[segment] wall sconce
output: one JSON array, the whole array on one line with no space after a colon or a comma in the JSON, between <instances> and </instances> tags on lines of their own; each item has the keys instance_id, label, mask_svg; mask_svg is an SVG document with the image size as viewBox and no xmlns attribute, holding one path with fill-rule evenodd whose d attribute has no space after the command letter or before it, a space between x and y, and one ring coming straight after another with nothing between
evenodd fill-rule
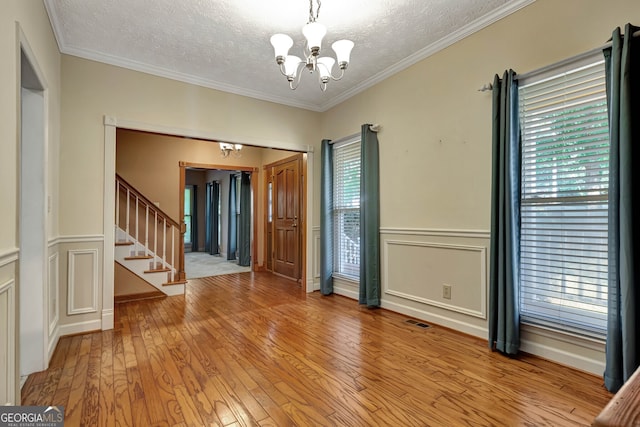
<instances>
[{"instance_id":1,"label":"wall sconce","mask_svg":"<svg viewBox=\"0 0 640 427\"><path fill-rule=\"evenodd\" d=\"M241 153L240 152L242 148L242 144L219 143L222 156L226 158L231 152L236 157L240 157Z\"/></svg>"}]
</instances>

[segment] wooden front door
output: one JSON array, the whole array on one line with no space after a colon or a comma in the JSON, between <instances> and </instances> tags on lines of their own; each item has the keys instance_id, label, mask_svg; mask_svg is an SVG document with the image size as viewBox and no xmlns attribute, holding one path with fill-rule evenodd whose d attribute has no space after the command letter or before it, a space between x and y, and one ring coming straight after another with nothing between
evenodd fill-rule
<instances>
[{"instance_id":1,"label":"wooden front door","mask_svg":"<svg viewBox=\"0 0 640 427\"><path fill-rule=\"evenodd\" d=\"M275 166L273 170L273 190L274 194L273 207L273 225L274 229L273 242L273 271L278 274L299 280L301 272L300 239L301 235L300 206L300 193L301 187L300 158Z\"/></svg>"}]
</instances>

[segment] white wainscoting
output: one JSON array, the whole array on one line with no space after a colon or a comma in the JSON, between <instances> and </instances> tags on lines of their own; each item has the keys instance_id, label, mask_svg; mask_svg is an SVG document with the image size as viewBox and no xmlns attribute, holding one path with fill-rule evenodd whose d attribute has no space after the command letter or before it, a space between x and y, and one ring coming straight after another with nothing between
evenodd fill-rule
<instances>
[{"instance_id":1,"label":"white wainscoting","mask_svg":"<svg viewBox=\"0 0 640 427\"><path fill-rule=\"evenodd\" d=\"M48 346L47 350L48 356L47 360L50 361L59 339L59 332L58 325L60 317L60 307L59 300L60 296L59 281L59 253L56 251L49 255L48 261L47 282L47 293L46 298L48 322ZM57 246L49 244L49 250L54 250Z\"/></svg>"},{"instance_id":2,"label":"white wainscoting","mask_svg":"<svg viewBox=\"0 0 640 427\"><path fill-rule=\"evenodd\" d=\"M48 269L48 294L46 299L48 306L48 313L49 335L51 336L54 332L59 320L59 254L56 252L49 256Z\"/></svg>"},{"instance_id":3,"label":"white wainscoting","mask_svg":"<svg viewBox=\"0 0 640 427\"><path fill-rule=\"evenodd\" d=\"M0 286L0 391L0 405L14 405L17 403L15 394L16 386L15 382L16 372L15 356L16 350L16 346L15 331L16 327L15 320L15 281L12 279Z\"/></svg>"},{"instance_id":4,"label":"white wainscoting","mask_svg":"<svg viewBox=\"0 0 640 427\"><path fill-rule=\"evenodd\" d=\"M381 275L382 293L381 304L384 308L486 339L487 298L488 286L488 251L490 236L488 231L476 230L387 228L381 228ZM443 289L444 284L451 286L451 299L444 298Z\"/></svg>"},{"instance_id":5,"label":"white wainscoting","mask_svg":"<svg viewBox=\"0 0 640 427\"><path fill-rule=\"evenodd\" d=\"M68 251L68 289L67 314L71 315L87 313L93 313L98 311L98 294L99 290L98 271L98 249L73 249Z\"/></svg>"},{"instance_id":6,"label":"white wainscoting","mask_svg":"<svg viewBox=\"0 0 640 427\"><path fill-rule=\"evenodd\" d=\"M320 290L320 228L320 226L312 227L313 254L311 254L312 258L312 273L311 277L312 283L311 289L315 291ZM306 289L310 289L309 285Z\"/></svg>"},{"instance_id":7,"label":"white wainscoting","mask_svg":"<svg viewBox=\"0 0 640 427\"><path fill-rule=\"evenodd\" d=\"M446 244L433 242L384 239L382 243L383 286L382 290L386 294L484 319L486 319L487 264L486 247L478 246ZM451 299L443 298L443 287L446 283L451 289Z\"/></svg>"}]
</instances>

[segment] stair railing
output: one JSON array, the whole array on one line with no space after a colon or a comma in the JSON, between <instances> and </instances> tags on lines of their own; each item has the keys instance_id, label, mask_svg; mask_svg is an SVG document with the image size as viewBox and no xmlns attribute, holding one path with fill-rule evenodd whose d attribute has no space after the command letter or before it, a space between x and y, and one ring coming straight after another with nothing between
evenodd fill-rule
<instances>
[{"instance_id":1,"label":"stair railing","mask_svg":"<svg viewBox=\"0 0 640 427\"><path fill-rule=\"evenodd\" d=\"M154 259L152 269L169 269L168 283L185 281L184 262L184 248L182 240L181 226L141 193L116 173L116 209L115 216L116 234L118 228L124 230L127 237L130 236L136 241L135 256L150 257ZM158 258L162 261L160 267L155 263ZM139 251L138 244L142 246L143 252ZM171 251L167 255L167 249ZM142 235L144 241L140 240Z\"/></svg>"}]
</instances>

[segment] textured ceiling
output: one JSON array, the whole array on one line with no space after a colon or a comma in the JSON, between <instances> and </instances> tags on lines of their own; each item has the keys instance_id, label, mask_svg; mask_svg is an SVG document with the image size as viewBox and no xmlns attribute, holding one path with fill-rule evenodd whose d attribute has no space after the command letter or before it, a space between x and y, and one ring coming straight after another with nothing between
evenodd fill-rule
<instances>
[{"instance_id":1,"label":"textured ceiling","mask_svg":"<svg viewBox=\"0 0 640 427\"><path fill-rule=\"evenodd\" d=\"M355 42L349 67L341 81L331 81L325 93L320 91L316 76L305 71L299 88L293 92L277 68L269 40L272 33L285 32L295 40L290 54L302 56L303 39L301 28L307 21L310 6L307 0L44 0L61 52L229 92L317 111L323 111L439 50L534 1L526 0L322 0L318 21L324 24L328 29L322 49L333 56L330 44L336 40L346 38Z\"/></svg>"}]
</instances>

